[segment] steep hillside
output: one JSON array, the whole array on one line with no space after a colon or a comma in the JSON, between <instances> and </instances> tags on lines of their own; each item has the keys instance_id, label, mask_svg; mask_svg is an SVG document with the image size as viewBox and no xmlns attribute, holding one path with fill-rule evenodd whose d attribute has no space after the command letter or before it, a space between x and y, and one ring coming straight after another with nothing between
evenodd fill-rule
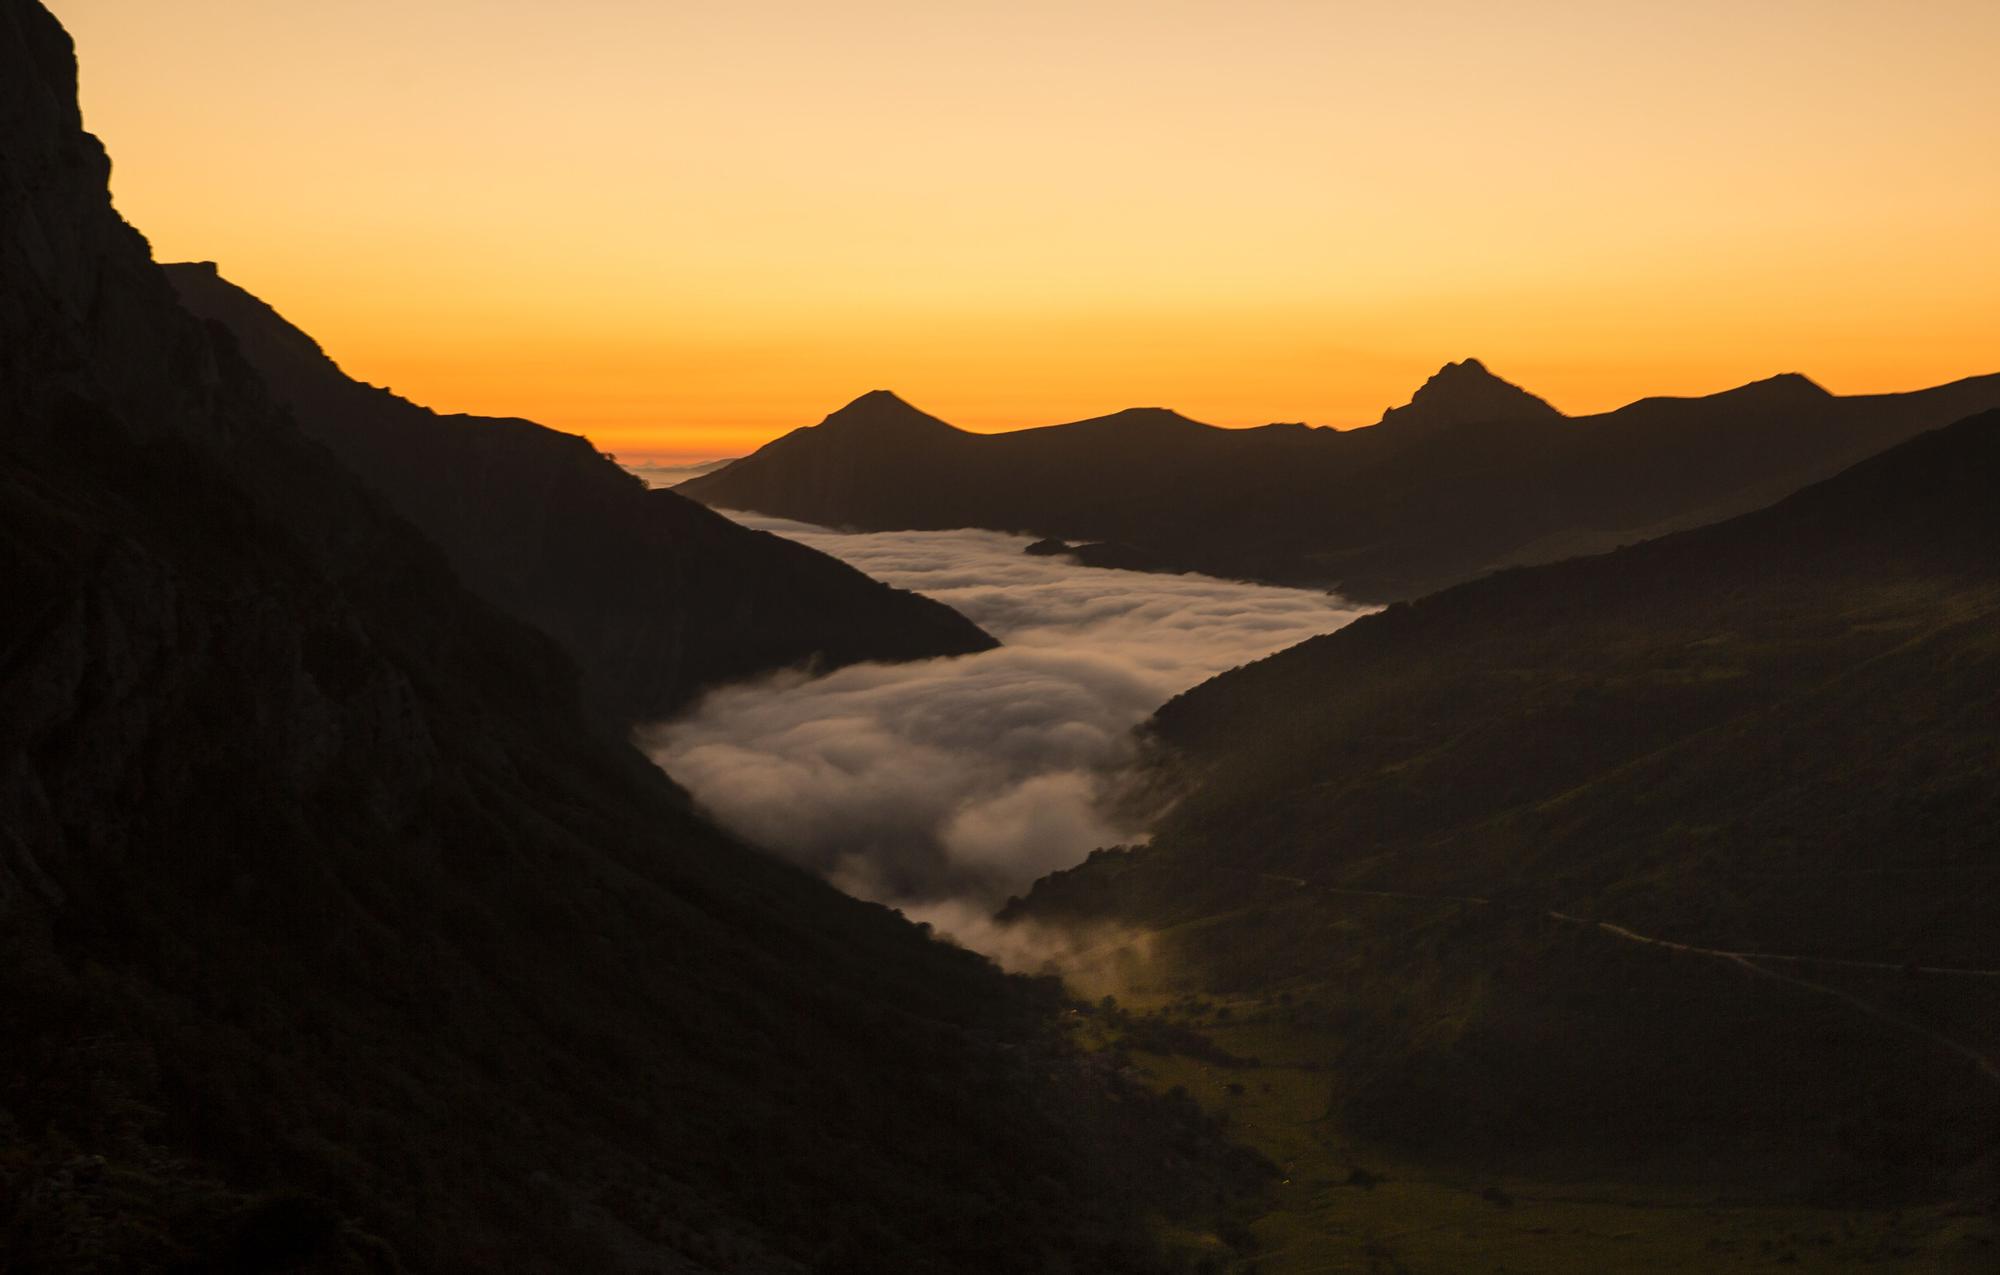
<instances>
[{"instance_id":1,"label":"steep hillside","mask_svg":"<svg viewBox=\"0 0 2000 1275\"><path fill-rule=\"evenodd\" d=\"M875 582L839 561L779 537L741 527L670 491L651 491L583 439L522 420L440 415L348 376L309 337L203 262L165 267L187 308L228 328L244 355L302 426L444 549L461 578L481 596L556 638L581 666L590 700L625 720L659 719L715 683L800 663L836 667L864 660L910 660L991 649L993 640L943 604Z\"/></svg>"},{"instance_id":2,"label":"steep hillside","mask_svg":"<svg viewBox=\"0 0 2000 1275\"><path fill-rule=\"evenodd\" d=\"M1137 409L1098 420L992 435L960 432L880 392L677 489L712 505L867 529L989 527L1081 542L1112 542L1148 563L1229 576L1332 587L1359 601L1405 600L1501 567L1559 560L1753 510L1915 434L2000 404L2000 375L1908 394L1840 398L1797 376L1784 376L1701 399L1649 399L1601 416L1565 419L1545 402L1469 360L1449 365L1374 427L1345 431L1282 424L1247 430L1218 430L1159 409Z\"/></svg>"},{"instance_id":3,"label":"steep hillside","mask_svg":"<svg viewBox=\"0 0 2000 1275\"><path fill-rule=\"evenodd\" d=\"M1925 435L1760 513L1598 557L1503 573L1385 612L1213 680L1164 706L1152 727L1163 773L1188 791L1145 850L1111 853L1040 883L1016 914L1132 921L1164 930L1162 978L1237 989L1312 988L1321 1022L1339 1033L1337 1107L1355 1126L1405 1143L1533 1163L1696 1161L1762 1189L1858 1198L1949 1190L1968 1173L1990 1173L2000 1108L2000 570L2000 412Z\"/></svg>"},{"instance_id":4,"label":"steep hillside","mask_svg":"<svg viewBox=\"0 0 2000 1275\"><path fill-rule=\"evenodd\" d=\"M106 196L107 157L79 125L71 43L39 3L0 0L0 670L0 1269L25 1271L1117 1270L1154 1267L1138 1214L1156 1204L1208 1205L1240 1169L1181 1107L1130 1101L1117 1075L1081 1063L1053 1041L1046 993L735 843L693 816L669 780L586 724L562 653L459 587L442 556L296 428L230 344L190 317Z\"/></svg>"}]
</instances>

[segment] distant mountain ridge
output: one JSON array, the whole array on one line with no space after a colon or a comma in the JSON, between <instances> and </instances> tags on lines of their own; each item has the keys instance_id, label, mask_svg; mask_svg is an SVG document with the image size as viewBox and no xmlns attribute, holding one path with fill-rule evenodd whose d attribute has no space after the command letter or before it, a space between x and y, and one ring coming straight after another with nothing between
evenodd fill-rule
<instances>
[{"instance_id":1,"label":"distant mountain ridge","mask_svg":"<svg viewBox=\"0 0 2000 1275\"><path fill-rule=\"evenodd\" d=\"M1506 566L1551 561L1710 522L1757 508L1916 434L2000 404L2000 374L1902 394L1840 397L1793 373L1699 398L1647 398L1611 412L1574 419L1468 358L1443 368L1376 425L1344 431L1285 424L1238 430L1210 427L1161 409L1136 409L1092 420L989 435L959 431L881 391L676 489L711 505L864 530L984 527L1076 542L1121 544L1157 563L1227 576L1334 588L1357 600L1383 602L1413 597Z\"/></svg>"},{"instance_id":2,"label":"distant mountain ridge","mask_svg":"<svg viewBox=\"0 0 2000 1275\"><path fill-rule=\"evenodd\" d=\"M438 414L347 376L314 340L253 295L224 279L212 262L164 266L185 307L225 328L301 425L446 550L465 582L490 601L556 638L578 662L590 699L615 718L632 721L662 718L720 682L788 666L836 667L866 660L896 661L971 653L998 643L944 604L874 581L844 563L791 541L741 526L671 491L648 489L584 439L523 420Z\"/></svg>"},{"instance_id":3,"label":"distant mountain ridge","mask_svg":"<svg viewBox=\"0 0 2000 1275\"><path fill-rule=\"evenodd\" d=\"M732 457L696 463L659 463L649 460L628 461L620 458L619 463L623 468L639 477L651 487L670 487L687 480L720 469L738 458Z\"/></svg>"}]
</instances>

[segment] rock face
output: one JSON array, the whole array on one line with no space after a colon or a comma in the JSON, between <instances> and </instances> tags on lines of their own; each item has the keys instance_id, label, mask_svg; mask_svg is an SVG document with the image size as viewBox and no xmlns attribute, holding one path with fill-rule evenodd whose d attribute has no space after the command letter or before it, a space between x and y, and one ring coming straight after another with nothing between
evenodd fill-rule
<instances>
[{"instance_id":1,"label":"rock face","mask_svg":"<svg viewBox=\"0 0 2000 1275\"><path fill-rule=\"evenodd\" d=\"M522 420L440 415L346 376L311 338L203 262L165 267L188 309L224 326L298 423L443 548L463 580L483 597L556 638L582 668L586 693L604 711L628 721L663 717L716 683L786 666L836 667L864 660L898 661L968 653L997 645L984 631L939 602L881 584L827 555L730 521L671 491L648 489L583 439Z\"/></svg>"},{"instance_id":2,"label":"rock face","mask_svg":"<svg viewBox=\"0 0 2000 1275\"><path fill-rule=\"evenodd\" d=\"M0 0L0 778L0 1263L19 1270L1144 1270L1134 1183L1149 1177L1186 1199L1203 1177L1193 1125L1128 1093L1115 1104L1052 1044L1038 994L901 921L735 843L694 815L670 780L586 720L561 651L461 587L440 552L296 427L230 343L185 313L142 240L111 211L105 153L79 126L70 41L39 3Z\"/></svg>"},{"instance_id":3,"label":"rock face","mask_svg":"<svg viewBox=\"0 0 2000 1275\"><path fill-rule=\"evenodd\" d=\"M1701 399L1647 399L1597 417L1569 418L1470 359L1447 365L1375 426L1345 431L1283 424L1235 431L1211 428L1159 409L1137 409L1090 421L998 434L969 434L902 406L924 425L888 433L839 426L876 396L677 489L712 505L870 530L978 527L1129 548L1159 567L1334 589L1359 601L1408 599L1497 569L1552 561L1716 521L1758 508L1900 441L2000 403L2000 375L1904 394L1838 398L1792 373Z\"/></svg>"}]
</instances>

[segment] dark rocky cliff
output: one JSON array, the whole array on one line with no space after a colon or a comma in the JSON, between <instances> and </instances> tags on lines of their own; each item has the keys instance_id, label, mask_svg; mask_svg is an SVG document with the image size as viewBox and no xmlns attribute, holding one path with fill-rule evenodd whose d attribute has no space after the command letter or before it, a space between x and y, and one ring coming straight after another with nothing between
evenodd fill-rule
<instances>
[{"instance_id":1,"label":"dark rocky cliff","mask_svg":"<svg viewBox=\"0 0 2000 1275\"><path fill-rule=\"evenodd\" d=\"M836 667L864 660L911 660L990 649L996 643L969 621L938 602L876 582L843 563L780 537L742 527L671 491L651 491L584 439L523 420L440 415L345 375L309 336L203 262L165 267L187 308L228 328L248 360L301 425L445 550L458 574L480 595L553 636L577 659L591 700L626 721L659 718L718 682L792 665Z\"/></svg>"},{"instance_id":2,"label":"dark rocky cliff","mask_svg":"<svg viewBox=\"0 0 2000 1275\"><path fill-rule=\"evenodd\" d=\"M39 3L0 0L0 919L0 1268L11 1270L1118 1270L1150 1266L1135 1223L1142 1161L1150 1199L1185 1198L1204 1177L1199 1130L1163 1108L1105 1100L1109 1083L1050 1043L1041 993L733 841L692 815L669 780L585 720L569 664L554 643L462 589L443 556L293 424L230 344L184 312L141 239L110 209L105 153L79 126L70 41Z\"/></svg>"}]
</instances>

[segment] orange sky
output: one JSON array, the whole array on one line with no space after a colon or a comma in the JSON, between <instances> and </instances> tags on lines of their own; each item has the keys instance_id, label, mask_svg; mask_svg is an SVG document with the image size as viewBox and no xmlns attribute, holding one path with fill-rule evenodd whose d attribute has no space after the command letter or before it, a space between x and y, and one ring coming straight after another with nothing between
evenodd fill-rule
<instances>
[{"instance_id":1,"label":"orange sky","mask_svg":"<svg viewBox=\"0 0 2000 1275\"><path fill-rule=\"evenodd\" d=\"M1160 404L1218 424L1369 422L1444 361L1471 355L1575 413L1650 393L1697 393L1792 369L1843 392L1913 387L2000 368L2000 4L1990 0L1679 0L1675 3L1315 0L906 2L883 0L346 0L336 5L237 0L50 0L81 46L86 119L113 150L117 202L165 260L211 259L313 333L352 372L440 409L534 416L632 458L734 455L879 386L968 428L1002 429Z\"/></svg>"}]
</instances>

